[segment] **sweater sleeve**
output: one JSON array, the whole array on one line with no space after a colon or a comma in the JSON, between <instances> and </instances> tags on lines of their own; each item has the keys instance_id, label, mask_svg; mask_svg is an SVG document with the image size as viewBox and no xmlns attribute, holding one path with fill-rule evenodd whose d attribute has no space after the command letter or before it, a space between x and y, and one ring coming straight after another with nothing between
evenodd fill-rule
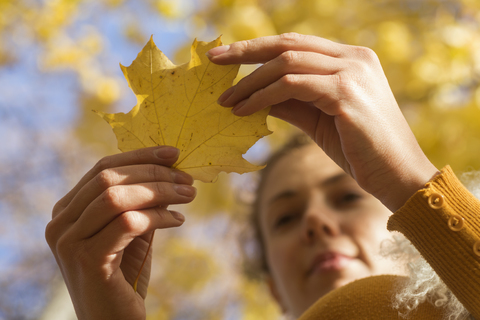
<instances>
[{"instance_id":1,"label":"sweater sleeve","mask_svg":"<svg viewBox=\"0 0 480 320\"><path fill-rule=\"evenodd\" d=\"M476 319L480 319L480 201L473 196L461 183L456 177L451 168L447 166L432 181L427 183L424 188L415 193L395 214L390 217L387 227L389 231L398 231L404 234L412 243L455 295Z\"/></svg>"}]
</instances>

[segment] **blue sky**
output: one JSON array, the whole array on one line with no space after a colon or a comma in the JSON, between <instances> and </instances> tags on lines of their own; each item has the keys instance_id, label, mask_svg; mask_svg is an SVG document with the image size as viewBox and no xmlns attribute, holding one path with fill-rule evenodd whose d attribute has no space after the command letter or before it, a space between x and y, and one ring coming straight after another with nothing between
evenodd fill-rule
<instances>
[{"instance_id":1,"label":"blue sky","mask_svg":"<svg viewBox=\"0 0 480 320\"><path fill-rule=\"evenodd\" d=\"M57 137L76 120L77 109L78 80L73 72L67 70L44 73L39 70L37 63L41 48L34 44L29 46L20 46L12 48L19 63L0 68L0 169L0 196L7 191L15 190L14 195L21 199L22 210L11 204L11 198L0 198L0 277L9 275L17 263L28 250L48 251L44 237L44 230L54 203L57 199L42 199L46 202L39 204L35 197L40 197L45 190L53 191L59 198L72 186L61 178L62 168L58 167L58 154L52 151L50 137ZM179 46L189 41L181 22L174 22L163 19L156 13L148 9L146 3L127 1L127 6L105 13L97 2L86 1L84 7L84 15L69 28L69 33L74 39L84 26L92 25L106 36L106 43L100 58L103 69L121 76L119 64L130 65L142 47L129 41L122 34L125 10L137 10L143 18L138 22L145 35L153 34L158 47L168 56L172 56ZM24 319L36 319L35 315L45 302L44 290L33 283L30 287L22 285L15 286L13 278L9 302L23 312ZM133 107L135 95L131 94L118 103L118 108ZM26 210L32 210L32 216L18 216ZM18 185L18 175L22 176L22 185ZM4 318L0 309L0 319Z\"/></svg>"}]
</instances>

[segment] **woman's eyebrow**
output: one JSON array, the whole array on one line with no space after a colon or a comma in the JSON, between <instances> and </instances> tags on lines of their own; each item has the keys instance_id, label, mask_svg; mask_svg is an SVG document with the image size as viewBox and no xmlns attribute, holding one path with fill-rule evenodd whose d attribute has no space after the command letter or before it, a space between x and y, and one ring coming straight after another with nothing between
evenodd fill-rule
<instances>
[{"instance_id":1,"label":"woman's eyebrow","mask_svg":"<svg viewBox=\"0 0 480 320\"><path fill-rule=\"evenodd\" d=\"M297 193L296 191L292 190L286 190L282 192L281 192L276 195L271 199L270 200L268 204L270 205L277 201L284 199L293 198Z\"/></svg>"},{"instance_id":2,"label":"woman's eyebrow","mask_svg":"<svg viewBox=\"0 0 480 320\"><path fill-rule=\"evenodd\" d=\"M340 173L335 175L321 182L320 185L322 187L327 187L331 185L335 184L348 177L350 176L347 173L343 172Z\"/></svg>"},{"instance_id":3,"label":"woman's eyebrow","mask_svg":"<svg viewBox=\"0 0 480 320\"><path fill-rule=\"evenodd\" d=\"M337 183L350 176L346 172L342 172L340 173L328 178L320 183L320 187L328 187ZM270 205L275 202L279 200L285 199L292 198L297 195L298 191L288 189L275 195L269 202L268 204Z\"/></svg>"}]
</instances>

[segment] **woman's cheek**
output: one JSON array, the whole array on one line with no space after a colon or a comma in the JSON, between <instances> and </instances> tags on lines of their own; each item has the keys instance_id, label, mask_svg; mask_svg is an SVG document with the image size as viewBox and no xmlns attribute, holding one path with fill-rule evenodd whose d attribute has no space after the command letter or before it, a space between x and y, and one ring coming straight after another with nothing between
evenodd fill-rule
<instances>
[{"instance_id":1,"label":"woman's cheek","mask_svg":"<svg viewBox=\"0 0 480 320\"><path fill-rule=\"evenodd\" d=\"M269 259L271 262L270 266L277 266L280 268L288 268L292 263L292 261L296 261L295 258L295 254L299 252L299 251L295 244L299 242L292 238L292 234L285 234L280 236L279 236L272 240L269 246Z\"/></svg>"}]
</instances>

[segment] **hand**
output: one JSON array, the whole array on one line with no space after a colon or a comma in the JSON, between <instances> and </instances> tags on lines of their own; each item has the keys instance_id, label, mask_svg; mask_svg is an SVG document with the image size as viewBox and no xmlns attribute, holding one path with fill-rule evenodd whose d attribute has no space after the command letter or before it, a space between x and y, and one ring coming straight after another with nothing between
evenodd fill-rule
<instances>
[{"instance_id":1,"label":"hand","mask_svg":"<svg viewBox=\"0 0 480 320\"><path fill-rule=\"evenodd\" d=\"M213 48L207 54L212 62L218 64L259 63L264 64L220 96L219 103L226 107L233 107L232 112L239 116L245 116L271 105L270 115L280 118L298 127L306 133L341 167L355 179L361 187L381 200L390 210L395 211L431 178L437 171L422 151L401 112L392 93L377 56L368 48L339 44L322 38L291 33L238 42L225 46Z\"/></svg>"},{"instance_id":2,"label":"hand","mask_svg":"<svg viewBox=\"0 0 480 320\"><path fill-rule=\"evenodd\" d=\"M169 168L177 160L178 150L171 147L153 147L119 154L102 159L80 181L69 193L56 204L53 210L53 218L46 228L46 238L61 270L66 283L79 319L146 319L144 300L146 296L151 264L151 251L138 283L137 293L132 287L147 252L148 244L155 229L181 226L185 218L179 212L166 210L169 204L187 203L194 199L196 191L191 185L194 181L188 174Z\"/></svg>"}]
</instances>

